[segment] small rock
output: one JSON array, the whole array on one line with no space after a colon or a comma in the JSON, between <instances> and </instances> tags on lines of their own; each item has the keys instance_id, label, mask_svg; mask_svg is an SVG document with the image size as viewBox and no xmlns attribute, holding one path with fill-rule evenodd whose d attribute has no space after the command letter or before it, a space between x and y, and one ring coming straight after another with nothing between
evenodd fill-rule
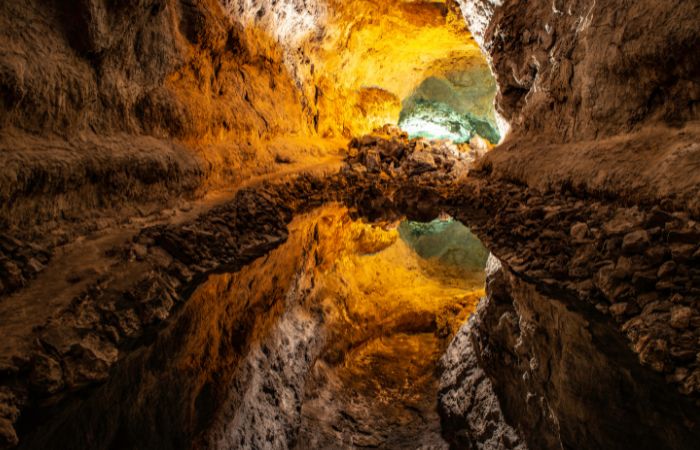
<instances>
[{"instance_id":1,"label":"small rock","mask_svg":"<svg viewBox=\"0 0 700 450\"><path fill-rule=\"evenodd\" d=\"M415 151L409 158L409 166L408 170L410 175L415 175L430 171L434 171L437 170L437 167L433 157L429 152L425 151Z\"/></svg>"},{"instance_id":2,"label":"small rock","mask_svg":"<svg viewBox=\"0 0 700 450\"><path fill-rule=\"evenodd\" d=\"M79 343L74 345L71 349L65 363L66 369L66 385L72 388L79 387L91 383L99 381L104 381L107 377L111 366L116 362L118 355L118 351L113 344L94 335L88 335Z\"/></svg>"},{"instance_id":3,"label":"small rock","mask_svg":"<svg viewBox=\"0 0 700 450\"><path fill-rule=\"evenodd\" d=\"M145 246L141 244L133 244L132 247L132 252L134 256L137 260L142 260L147 256L148 252L148 248Z\"/></svg>"},{"instance_id":4,"label":"small rock","mask_svg":"<svg viewBox=\"0 0 700 450\"><path fill-rule=\"evenodd\" d=\"M642 224L642 220L638 211L634 209L618 209L612 220L607 222L602 226L607 236L612 236L621 234Z\"/></svg>"},{"instance_id":5,"label":"small rock","mask_svg":"<svg viewBox=\"0 0 700 450\"><path fill-rule=\"evenodd\" d=\"M658 300L658 295L656 292L652 291L652 292L645 293L640 295L636 298L637 304L642 307L646 306L646 305Z\"/></svg>"},{"instance_id":6,"label":"small rock","mask_svg":"<svg viewBox=\"0 0 700 450\"><path fill-rule=\"evenodd\" d=\"M363 174L367 172L367 168L364 165L357 163L350 165L352 171L359 174Z\"/></svg>"},{"instance_id":7,"label":"small rock","mask_svg":"<svg viewBox=\"0 0 700 450\"><path fill-rule=\"evenodd\" d=\"M692 259L695 252L695 245L691 244L678 243L670 244L671 252L672 256L675 261L680 262L685 262Z\"/></svg>"},{"instance_id":8,"label":"small rock","mask_svg":"<svg viewBox=\"0 0 700 450\"><path fill-rule=\"evenodd\" d=\"M676 272L677 264L673 261L668 261L663 264L662 264L657 273L658 278L664 278L668 276L672 275Z\"/></svg>"},{"instance_id":9,"label":"small rock","mask_svg":"<svg viewBox=\"0 0 700 450\"><path fill-rule=\"evenodd\" d=\"M700 391L700 367L693 370L691 375L686 378L681 389L681 392L687 395L689 395Z\"/></svg>"},{"instance_id":10,"label":"small rock","mask_svg":"<svg viewBox=\"0 0 700 450\"><path fill-rule=\"evenodd\" d=\"M616 284L613 276L615 269L613 265L606 265L608 266L601 267L594 277L594 285L604 294L609 298L611 298Z\"/></svg>"},{"instance_id":11,"label":"small rock","mask_svg":"<svg viewBox=\"0 0 700 450\"><path fill-rule=\"evenodd\" d=\"M582 222L578 222L571 227L570 233L573 238L577 240L582 240L586 238L589 232L589 228L587 224Z\"/></svg>"},{"instance_id":12,"label":"small rock","mask_svg":"<svg viewBox=\"0 0 700 450\"><path fill-rule=\"evenodd\" d=\"M672 347L670 353L672 358L677 361L681 363L688 363L694 361L696 356L695 351L691 348Z\"/></svg>"},{"instance_id":13,"label":"small rock","mask_svg":"<svg viewBox=\"0 0 700 450\"><path fill-rule=\"evenodd\" d=\"M616 318L626 314L627 310L628 310L629 304L625 302L621 302L623 303L617 303L610 306L609 309L610 313Z\"/></svg>"},{"instance_id":14,"label":"small rock","mask_svg":"<svg viewBox=\"0 0 700 450\"><path fill-rule=\"evenodd\" d=\"M27 267L29 270L29 272L35 275L42 271L44 269L44 265L35 258L30 258L28 262L27 263Z\"/></svg>"},{"instance_id":15,"label":"small rock","mask_svg":"<svg viewBox=\"0 0 700 450\"><path fill-rule=\"evenodd\" d=\"M14 429L12 422L4 418L0 418L0 448L11 448L17 446L19 442L18 437Z\"/></svg>"},{"instance_id":16,"label":"small rock","mask_svg":"<svg viewBox=\"0 0 700 450\"><path fill-rule=\"evenodd\" d=\"M668 345L666 341L662 339L654 339L649 336L644 336L635 345L635 349L638 353L641 362L650 367L657 372L663 372L669 368L666 361L668 354Z\"/></svg>"},{"instance_id":17,"label":"small rock","mask_svg":"<svg viewBox=\"0 0 700 450\"><path fill-rule=\"evenodd\" d=\"M379 154L377 150L371 149L366 152L365 157L365 165L367 168L368 172L373 173L379 173L381 170L381 162Z\"/></svg>"},{"instance_id":18,"label":"small rock","mask_svg":"<svg viewBox=\"0 0 700 450\"><path fill-rule=\"evenodd\" d=\"M682 306L676 306L671 309L671 316L670 323L673 328L680 329L684 329L689 326L693 311L690 307Z\"/></svg>"},{"instance_id":19,"label":"small rock","mask_svg":"<svg viewBox=\"0 0 700 450\"><path fill-rule=\"evenodd\" d=\"M23 246L22 242L9 235L4 233L0 233L0 249L8 254L12 254Z\"/></svg>"},{"instance_id":20,"label":"small rock","mask_svg":"<svg viewBox=\"0 0 700 450\"><path fill-rule=\"evenodd\" d=\"M673 296L668 300L671 300L671 303L683 303L683 300L685 300L681 294L673 294Z\"/></svg>"},{"instance_id":21,"label":"small rock","mask_svg":"<svg viewBox=\"0 0 700 450\"><path fill-rule=\"evenodd\" d=\"M650 240L648 234L646 230L639 230L627 234L624 236L622 244L622 251L627 254L631 254L638 253L644 250L649 244Z\"/></svg>"},{"instance_id":22,"label":"small rock","mask_svg":"<svg viewBox=\"0 0 700 450\"><path fill-rule=\"evenodd\" d=\"M29 378L30 383L35 390L43 395L56 393L64 386L62 369L60 364L54 359L48 356L42 354L38 354L33 361L31 372Z\"/></svg>"},{"instance_id":23,"label":"small rock","mask_svg":"<svg viewBox=\"0 0 700 450\"><path fill-rule=\"evenodd\" d=\"M633 273L634 265L631 259L627 257L621 256L618 260L615 268L614 277L618 279L626 279L630 277Z\"/></svg>"},{"instance_id":24,"label":"small rock","mask_svg":"<svg viewBox=\"0 0 700 450\"><path fill-rule=\"evenodd\" d=\"M674 374L670 376L670 380L673 382L679 383L683 381L687 377L689 373L688 369L683 367L680 367L675 370Z\"/></svg>"},{"instance_id":25,"label":"small rock","mask_svg":"<svg viewBox=\"0 0 700 450\"><path fill-rule=\"evenodd\" d=\"M658 282L657 282L655 286L655 289L659 291L666 291L671 290L675 288L675 283L671 280L662 280Z\"/></svg>"},{"instance_id":26,"label":"small rock","mask_svg":"<svg viewBox=\"0 0 700 450\"><path fill-rule=\"evenodd\" d=\"M5 282L4 284L11 289L16 289L24 286L25 282L26 281L22 275L21 269L12 261L6 260L0 267L0 278L3 278Z\"/></svg>"}]
</instances>

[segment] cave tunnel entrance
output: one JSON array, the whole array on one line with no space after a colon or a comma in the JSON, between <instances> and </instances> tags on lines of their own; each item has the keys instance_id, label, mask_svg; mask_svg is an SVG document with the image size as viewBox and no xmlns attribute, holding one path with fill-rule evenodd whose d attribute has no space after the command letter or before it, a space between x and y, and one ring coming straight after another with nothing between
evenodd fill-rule
<instances>
[{"instance_id":1,"label":"cave tunnel entrance","mask_svg":"<svg viewBox=\"0 0 700 450\"><path fill-rule=\"evenodd\" d=\"M432 76L427 78L403 101L398 123L399 127L408 133L410 138L421 137L432 139L447 139L457 143L466 143L476 136L487 140L492 145L497 144L501 138L496 119L496 114L493 104L496 88L495 81L488 68L480 65L476 65L462 70L450 72L442 76Z\"/></svg>"}]
</instances>

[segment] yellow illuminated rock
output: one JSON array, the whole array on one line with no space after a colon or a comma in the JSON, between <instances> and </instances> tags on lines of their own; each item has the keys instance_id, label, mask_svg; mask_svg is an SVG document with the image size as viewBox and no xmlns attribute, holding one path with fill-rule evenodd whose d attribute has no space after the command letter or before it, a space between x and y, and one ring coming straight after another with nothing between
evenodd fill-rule
<instances>
[{"instance_id":1,"label":"yellow illuminated rock","mask_svg":"<svg viewBox=\"0 0 700 450\"><path fill-rule=\"evenodd\" d=\"M392 119L388 123L397 123L401 106L396 103L410 95L423 80L432 76L444 76L473 68L484 69L486 65L477 46L464 23L455 10L444 2L395 0L383 2L363 0L346 1L329 0L331 14L322 43L312 53L318 76L317 85L322 93L319 99L320 120L318 132L329 134L340 126L343 133L354 135L370 132L381 120ZM379 111L376 105L369 111L363 111L367 97L358 93L367 88L381 89L387 92L383 110ZM366 113L358 116L358 110Z\"/></svg>"}]
</instances>

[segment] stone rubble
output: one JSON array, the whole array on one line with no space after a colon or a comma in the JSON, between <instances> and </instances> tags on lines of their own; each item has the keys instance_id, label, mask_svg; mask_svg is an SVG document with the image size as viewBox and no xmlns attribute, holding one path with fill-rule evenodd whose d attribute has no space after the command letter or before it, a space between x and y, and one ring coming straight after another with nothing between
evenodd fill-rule
<instances>
[{"instance_id":1,"label":"stone rubble","mask_svg":"<svg viewBox=\"0 0 700 450\"><path fill-rule=\"evenodd\" d=\"M9 294L25 286L43 270L53 254L50 249L40 246L32 242L22 241L7 233L0 232L0 296Z\"/></svg>"},{"instance_id":2,"label":"stone rubble","mask_svg":"<svg viewBox=\"0 0 700 450\"><path fill-rule=\"evenodd\" d=\"M348 146L347 168L361 175L365 171L387 179L403 179L410 177L415 181L433 184L457 180L467 175L470 167L478 156L486 151L476 143L474 147L464 144L455 144L450 141L431 141L422 138L409 140L407 134L396 127L386 126L372 134L353 139Z\"/></svg>"},{"instance_id":3,"label":"stone rubble","mask_svg":"<svg viewBox=\"0 0 700 450\"><path fill-rule=\"evenodd\" d=\"M700 242L696 237L700 231L700 225L684 213L671 213L656 207L646 210L635 207L580 199L572 192L542 194L524 189L510 191L505 199L495 191L503 186L494 187L494 198L482 190L481 201L488 205L490 220L473 228L491 250L517 275L541 285L573 292L580 300L611 316L621 332L625 334L641 362L653 370L667 375L669 381L677 385L680 392L700 400L700 288Z\"/></svg>"}]
</instances>

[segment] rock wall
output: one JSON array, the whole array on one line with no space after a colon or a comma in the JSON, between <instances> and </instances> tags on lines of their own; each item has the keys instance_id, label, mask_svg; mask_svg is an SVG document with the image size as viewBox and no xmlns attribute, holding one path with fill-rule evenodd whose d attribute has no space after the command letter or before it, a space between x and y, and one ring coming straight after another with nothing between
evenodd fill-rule
<instances>
[{"instance_id":1,"label":"rock wall","mask_svg":"<svg viewBox=\"0 0 700 450\"><path fill-rule=\"evenodd\" d=\"M458 447L477 448L490 444L495 448L526 448L549 449L575 448L598 449L625 449L692 448L698 433L687 426L697 420L693 413L681 412L685 406L673 399L674 395L662 379L640 371L635 361L625 357L625 343L602 324L595 311L582 309L554 294L544 294L533 285L516 277L506 267L489 274L487 283L488 297L484 298L475 315L465 324L451 344L442 360L443 371L439 404L443 420L443 431L450 442ZM679 411L684 422L677 421Z\"/></svg>"},{"instance_id":2,"label":"rock wall","mask_svg":"<svg viewBox=\"0 0 700 450\"><path fill-rule=\"evenodd\" d=\"M578 1L536 1L525 8L517 1L461 0L460 4L473 32L488 55L499 84L498 109L514 128L516 134L532 135L557 141L599 138L631 131L656 122L677 126L698 118L699 84L700 65L690 51L700 43L700 35L695 24L700 13L698 5L693 2L678 1L662 5L656 2Z\"/></svg>"},{"instance_id":3,"label":"rock wall","mask_svg":"<svg viewBox=\"0 0 700 450\"><path fill-rule=\"evenodd\" d=\"M700 44L700 33L695 25L700 18L700 7L696 2L678 1L662 4L652 1L630 1L584 0L572 2L541 0L524 4L515 0L459 0L462 11L490 64L498 85L496 108L510 125L511 131L505 143L487 158L499 178L517 180L542 190L556 189L565 183L590 193L603 192L609 196L653 204L669 200L675 209L692 211L697 217L700 212L698 201L699 172L693 169L700 155L699 135L700 66L693 50Z\"/></svg>"},{"instance_id":4,"label":"rock wall","mask_svg":"<svg viewBox=\"0 0 700 450\"><path fill-rule=\"evenodd\" d=\"M0 8L2 43L0 47L0 125L2 129L0 159L4 168L0 180L1 220L5 227L43 223L66 215L77 219L88 210L111 209L131 203L162 202L178 196L191 196L212 180L229 183L253 172L246 159L256 160L261 167L271 166L274 158L261 143L292 134L303 136L312 134L312 118L305 109L293 80L283 65L282 51L275 42L254 28L245 29L233 22L216 1L171 1L149 0L113 3L100 0L84 0L67 6L60 2L4 2Z\"/></svg>"},{"instance_id":5,"label":"rock wall","mask_svg":"<svg viewBox=\"0 0 700 450\"><path fill-rule=\"evenodd\" d=\"M69 7L53 2L5 2L0 16L4 22L2 86L3 90L2 124L32 133L54 133L60 136L71 136L78 132L92 132L105 137L121 132L187 139L200 139L225 133L235 133L241 141L254 133L262 136L285 132L301 132L304 115L294 86L280 66L280 49L253 28L245 29L234 24L217 2L208 0L183 2L150 0L113 4L99 0L84 0ZM21 24L27 25L20 33L13 33ZM272 101L276 102L276 112L269 107Z\"/></svg>"}]
</instances>

